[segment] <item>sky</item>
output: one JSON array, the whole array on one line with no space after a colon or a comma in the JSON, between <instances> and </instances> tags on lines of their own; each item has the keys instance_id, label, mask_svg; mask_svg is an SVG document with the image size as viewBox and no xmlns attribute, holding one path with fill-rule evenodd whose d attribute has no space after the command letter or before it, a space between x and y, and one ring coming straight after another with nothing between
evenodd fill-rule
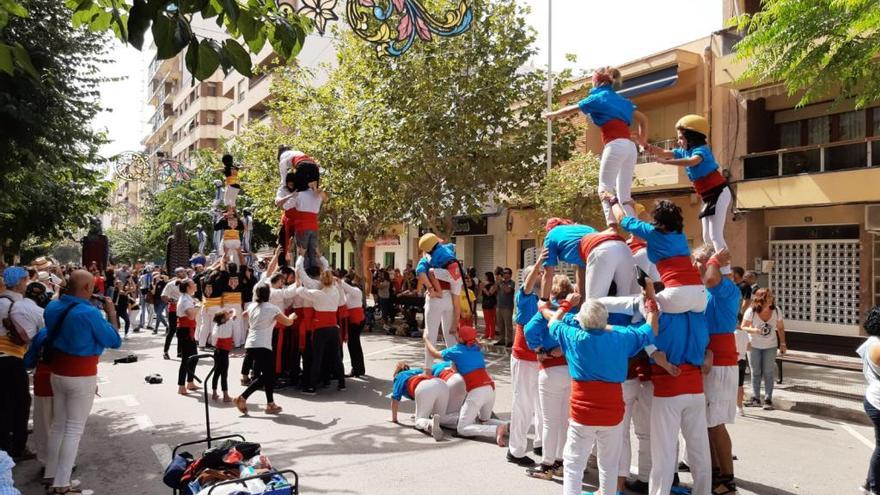
<instances>
[{"instance_id":1,"label":"sky","mask_svg":"<svg viewBox=\"0 0 880 495\"><path fill-rule=\"evenodd\" d=\"M706 36L722 27L721 0L552 0L553 6L552 43L553 70L572 68L576 74L599 66L619 64ZM105 74L111 77L123 77L122 81L104 83L101 93L102 105L109 110L100 114L94 123L95 128L107 130L111 142L102 148L102 156L110 156L125 151L141 150L140 140L144 137L152 110L145 105L146 79L146 67L153 55L122 44L115 40L108 58L115 61L106 67ZM534 66L545 67L547 59L548 0L518 0L532 9L527 21L536 29L539 54L533 62ZM576 56L576 63L565 60L568 53Z\"/></svg>"}]
</instances>

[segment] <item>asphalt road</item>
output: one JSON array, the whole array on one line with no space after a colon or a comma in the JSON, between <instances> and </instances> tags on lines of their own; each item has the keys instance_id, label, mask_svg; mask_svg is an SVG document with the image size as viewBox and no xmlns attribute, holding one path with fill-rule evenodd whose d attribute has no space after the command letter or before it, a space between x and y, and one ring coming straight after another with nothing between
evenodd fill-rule
<instances>
[{"instance_id":1,"label":"asphalt road","mask_svg":"<svg viewBox=\"0 0 880 495\"><path fill-rule=\"evenodd\" d=\"M440 443L410 427L391 423L387 395L394 363L401 359L417 365L422 355L421 340L365 333L364 346L368 378L348 381L348 390L339 392L333 387L309 398L289 388L276 392L276 402L285 409L281 416L268 416L258 408L266 404L262 391L251 396L251 416L243 418L231 404L211 403L211 425L214 436L237 433L262 444L263 451L277 468L292 468L300 475L301 493L373 494L431 493L435 495L463 493L499 494L526 493L537 495L561 493L561 483L528 478L522 469L505 461L505 450L489 442L450 437ZM160 480L172 446L205 436L204 405L200 394L184 397L176 394L177 360L166 361L161 358L162 337L140 332L125 342L122 351L107 351L100 366L99 392L81 444L74 477L97 494L170 494ZM873 445L873 430L868 427L783 411L750 410L731 427L740 494L855 494L864 477ZM511 393L508 356L492 355L486 357L497 386L496 412L500 418L509 418ZM39 464L29 460L14 469L15 480L24 495L44 494L38 483ZM233 357L230 368L230 388L233 395L241 391L237 374L242 358ZM131 351L139 355L138 363L113 365L111 360ZM160 372L166 383L159 385L145 384L144 376ZM402 422L409 425L413 402L402 404ZM204 377L210 365L200 365L197 374ZM596 484L595 471L585 481ZM683 473L682 480L689 484L689 475Z\"/></svg>"}]
</instances>

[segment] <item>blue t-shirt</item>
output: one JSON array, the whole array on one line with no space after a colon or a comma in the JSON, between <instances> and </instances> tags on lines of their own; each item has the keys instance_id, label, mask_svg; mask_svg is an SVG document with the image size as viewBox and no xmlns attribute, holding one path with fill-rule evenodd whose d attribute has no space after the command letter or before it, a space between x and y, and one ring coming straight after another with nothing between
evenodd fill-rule
<instances>
[{"instance_id":1,"label":"blue t-shirt","mask_svg":"<svg viewBox=\"0 0 880 495\"><path fill-rule=\"evenodd\" d=\"M659 320L659 332L655 339L655 344L657 348L665 353L669 362L676 365L689 364L700 367L703 363L705 351L709 341L709 336L704 313L687 312L685 313L661 313Z\"/></svg>"},{"instance_id":2,"label":"blue t-shirt","mask_svg":"<svg viewBox=\"0 0 880 495\"><path fill-rule=\"evenodd\" d=\"M410 379L423 373L423 369L418 368L411 369L402 371L395 376L392 387L392 399L399 401L404 397L414 400L415 398L409 395L407 384Z\"/></svg>"},{"instance_id":3,"label":"blue t-shirt","mask_svg":"<svg viewBox=\"0 0 880 495\"><path fill-rule=\"evenodd\" d=\"M730 279L723 277L720 284L707 289L707 304L705 312L709 334L716 334L735 333L738 321L738 317L742 295L738 287Z\"/></svg>"},{"instance_id":4,"label":"blue t-shirt","mask_svg":"<svg viewBox=\"0 0 880 495\"><path fill-rule=\"evenodd\" d=\"M556 321L548 327L550 335L557 340L565 354L570 374L573 380L582 381L600 381L612 383L621 383L626 380L628 368L628 359L639 353L645 346L653 343L653 334L650 324L626 326L615 326L613 331L593 329L584 331L573 315L568 314L560 321Z\"/></svg>"},{"instance_id":5,"label":"blue t-shirt","mask_svg":"<svg viewBox=\"0 0 880 495\"><path fill-rule=\"evenodd\" d=\"M580 242L583 236L597 232L596 230L589 226L578 224L571 225L561 225L557 226L548 232L544 241L544 247L548 249L548 258L544 261L543 266L548 267L557 267L559 260L582 267L586 266L585 262L581 259L580 246Z\"/></svg>"},{"instance_id":6,"label":"blue t-shirt","mask_svg":"<svg viewBox=\"0 0 880 495\"><path fill-rule=\"evenodd\" d=\"M530 294L525 294L522 286L515 292L515 312L514 319L516 324L525 325L528 323L538 310L538 296L534 291Z\"/></svg>"},{"instance_id":7,"label":"blue t-shirt","mask_svg":"<svg viewBox=\"0 0 880 495\"><path fill-rule=\"evenodd\" d=\"M83 299L68 295L63 295L60 299L50 302L44 313L44 317L47 329L53 329L64 310L71 304L77 304L68 313L57 332L57 336L53 342L53 348L74 356L100 356L106 348L119 348L122 342L118 333L102 315L99 310Z\"/></svg>"},{"instance_id":8,"label":"blue t-shirt","mask_svg":"<svg viewBox=\"0 0 880 495\"><path fill-rule=\"evenodd\" d=\"M542 314L537 311L523 329L526 343L530 350L542 349L546 351L559 347L558 341L549 335L549 323ZM558 301L552 300L550 303L550 308L555 311L558 307ZM577 314L578 309L573 307L569 310L568 314L573 315Z\"/></svg>"},{"instance_id":9,"label":"blue t-shirt","mask_svg":"<svg viewBox=\"0 0 880 495\"><path fill-rule=\"evenodd\" d=\"M592 88L586 98L580 101L578 105L581 111L590 116L595 125L601 126L612 120L616 119L621 120L631 126L633 112L637 107L628 99L620 95L613 89L611 85L604 85Z\"/></svg>"},{"instance_id":10,"label":"blue t-shirt","mask_svg":"<svg viewBox=\"0 0 880 495\"><path fill-rule=\"evenodd\" d=\"M476 370L486 368L484 357L479 345L475 344L471 345L466 345L460 343L445 349L441 353L442 359L454 363L459 374L464 375Z\"/></svg>"},{"instance_id":11,"label":"blue t-shirt","mask_svg":"<svg viewBox=\"0 0 880 495\"><path fill-rule=\"evenodd\" d=\"M433 250L430 256L423 256L418 263L416 267L416 274L417 276L428 272L429 268L447 268L448 265L456 260L455 245L451 243L438 243Z\"/></svg>"},{"instance_id":12,"label":"blue t-shirt","mask_svg":"<svg viewBox=\"0 0 880 495\"><path fill-rule=\"evenodd\" d=\"M439 361L434 364L431 369L432 376L438 377L442 371L446 369L451 367L451 363L446 361Z\"/></svg>"},{"instance_id":13,"label":"blue t-shirt","mask_svg":"<svg viewBox=\"0 0 880 495\"><path fill-rule=\"evenodd\" d=\"M692 166L686 167L686 172L689 179L693 182L710 174L718 169L718 165L708 145L702 145L689 150L678 148L673 149L674 158L679 159L690 158L694 156L699 156L702 160L699 164Z\"/></svg>"},{"instance_id":14,"label":"blue t-shirt","mask_svg":"<svg viewBox=\"0 0 880 495\"><path fill-rule=\"evenodd\" d=\"M622 220L620 224L622 228L642 239L647 243L647 252L649 260L655 264L662 260L673 257L684 256L690 256L690 250L687 239L684 233L670 232L663 232L659 230L651 224L640 220L636 218L627 216Z\"/></svg>"}]
</instances>

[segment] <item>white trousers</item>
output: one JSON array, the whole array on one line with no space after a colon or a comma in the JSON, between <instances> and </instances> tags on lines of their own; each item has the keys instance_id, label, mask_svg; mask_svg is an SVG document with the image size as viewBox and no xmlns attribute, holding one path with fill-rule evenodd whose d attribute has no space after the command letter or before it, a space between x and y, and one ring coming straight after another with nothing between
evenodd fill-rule
<instances>
[{"instance_id":1,"label":"white trousers","mask_svg":"<svg viewBox=\"0 0 880 495\"><path fill-rule=\"evenodd\" d=\"M196 335L198 343L200 347L205 347L213 325L213 318L223 308L219 306L213 306L209 307L203 306L199 312L199 320ZM216 342L212 341L212 345Z\"/></svg>"},{"instance_id":2,"label":"white trousers","mask_svg":"<svg viewBox=\"0 0 880 495\"><path fill-rule=\"evenodd\" d=\"M653 281L658 282L660 281L660 275L655 264L648 259L647 250L645 247L635 252L633 256L636 266L645 272Z\"/></svg>"},{"instance_id":3,"label":"white trousers","mask_svg":"<svg viewBox=\"0 0 880 495\"><path fill-rule=\"evenodd\" d=\"M543 427L541 435L543 448L542 463L546 465L551 465L555 462L563 459L566 434L569 424L569 411L571 388L571 378L566 365L540 369L538 380L538 391Z\"/></svg>"},{"instance_id":4,"label":"white trousers","mask_svg":"<svg viewBox=\"0 0 880 495\"><path fill-rule=\"evenodd\" d=\"M708 495L711 490L711 464L706 417L706 406L704 394L686 394L673 397L653 397L651 409L651 449L652 465L649 484L649 495L666 495L670 492L677 463L678 434L680 429L685 441L688 461L694 481L692 491L692 495Z\"/></svg>"},{"instance_id":5,"label":"white trousers","mask_svg":"<svg viewBox=\"0 0 880 495\"><path fill-rule=\"evenodd\" d=\"M487 385L472 390L468 392L460 412L457 416L446 414L441 420L442 426L456 428L458 435L465 437L481 437L496 438L497 426L505 422L491 418L495 397L495 391L491 386Z\"/></svg>"},{"instance_id":6,"label":"white trousers","mask_svg":"<svg viewBox=\"0 0 880 495\"><path fill-rule=\"evenodd\" d=\"M609 314L614 313L634 316L641 315L644 320L644 303L642 295L632 295L628 296L611 296L597 298L604 306Z\"/></svg>"},{"instance_id":7,"label":"white trousers","mask_svg":"<svg viewBox=\"0 0 880 495\"><path fill-rule=\"evenodd\" d=\"M511 378L513 386L511 413L511 420L508 445L509 451L513 456L520 457L526 455L528 440L527 435L530 427L534 424L535 438L535 445L539 444L537 438L541 436L542 429L539 403L538 392L538 384L539 366L537 361L521 360L511 355Z\"/></svg>"},{"instance_id":8,"label":"white trousers","mask_svg":"<svg viewBox=\"0 0 880 495\"><path fill-rule=\"evenodd\" d=\"M236 207L236 200L241 188L235 187L226 186L224 196L224 205L229 206Z\"/></svg>"},{"instance_id":9,"label":"white trousers","mask_svg":"<svg viewBox=\"0 0 880 495\"><path fill-rule=\"evenodd\" d=\"M246 337L245 330L242 325L242 318L236 318L230 322L232 326L234 347L239 347L243 345ZM241 314L242 310L239 304L224 304L221 309L227 310L231 309L235 310L236 314Z\"/></svg>"},{"instance_id":10,"label":"white trousers","mask_svg":"<svg viewBox=\"0 0 880 495\"><path fill-rule=\"evenodd\" d=\"M444 290L441 298L434 298L426 295L425 312L425 329L431 342L435 344L441 326L446 346L450 347L456 344L455 336L452 334L453 324L453 309L452 296L450 291ZM425 349L425 369L430 369L433 359Z\"/></svg>"},{"instance_id":11,"label":"white trousers","mask_svg":"<svg viewBox=\"0 0 880 495\"><path fill-rule=\"evenodd\" d=\"M610 495L616 492L619 459L622 443L622 429L621 424L613 426L592 426L582 425L570 419L564 451L564 462L563 495L581 495L584 471L587 465L589 456L594 444L598 446L599 490L603 495Z\"/></svg>"},{"instance_id":12,"label":"white trousers","mask_svg":"<svg viewBox=\"0 0 880 495\"><path fill-rule=\"evenodd\" d=\"M429 431L432 424L431 418L434 414L443 415L446 413L449 394L446 384L440 379L436 378L422 381L415 389L415 428L422 431Z\"/></svg>"},{"instance_id":13,"label":"white trousers","mask_svg":"<svg viewBox=\"0 0 880 495\"><path fill-rule=\"evenodd\" d=\"M53 397L36 396L35 394L33 404L34 409L33 412L34 423L33 428L33 437L36 450L37 460L45 466L48 459L48 439L53 417Z\"/></svg>"},{"instance_id":14,"label":"white trousers","mask_svg":"<svg viewBox=\"0 0 880 495\"><path fill-rule=\"evenodd\" d=\"M598 192L615 192L618 199L628 216L636 217L635 212L631 204L626 204L632 200L631 192L633 177L637 159L638 151L634 142L628 139L619 138L607 143L604 147L600 163ZM608 226L617 223L613 215L609 204L603 201L602 206Z\"/></svg>"},{"instance_id":15,"label":"white trousers","mask_svg":"<svg viewBox=\"0 0 880 495\"><path fill-rule=\"evenodd\" d=\"M726 187L719 196L716 203L715 214L701 218L701 224L704 243L711 245L718 252L727 247L724 237L724 228L727 214L732 198L730 187Z\"/></svg>"},{"instance_id":16,"label":"white trousers","mask_svg":"<svg viewBox=\"0 0 880 495\"><path fill-rule=\"evenodd\" d=\"M731 424L735 423L736 407L736 400L738 385L738 365L730 365L726 366L713 366L708 374L703 375L704 393L706 401L706 412L707 426L711 428L725 424Z\"/></svg>"},{"instance_id":17,"label":"white trousers","mask_svg":"<svg viewBox=\"0 0 880 495\"><path fill-rule=\"evenodd\" d=\"M689 285L673 287L667 287L655 295L659 309L665 313L704 312L707 304L707 297L705 286L701 285Z\"/></svg>"},{"instance_id":18,"label":"white trousers","mask_svg":"<svg viewBox=\"0 0 880 495\"><path fill-rule=\"evenodd\" d=\"M96 391L97 376L77 377L69 377L51 374L51 382L53 393L53 418L48 441L48 452L45 470L45 477L54 478L53 487L65 487L70 485L71 474L77 455L79 443L92 407Z\"/></svg>"},{"instance_id":19,"label":"white trousers","mask_svg":"<svg viewBox=\"0 0 880 495\"><path fill-rule=\"evenodd\" d=\"M626 409L623 421L623 447L620 459L618 476L629 477L632 457L632 449L630 432L633 427L638 441L638 450L637 454L638 466L637 480L648 482L651 466L650 435L650 413L653 394L653 384L649 381L641 381L636 378L625 381L623 385L623 392Z\"/></svg>"},{"instance_id":20,"label":"white trousers","mask_svg":"<svg viewBox=\"0 0 880 495\"><path fill-rule=\"evenodd\" d=\"M453 414L457 419L467 395L466 386L463 378L460 374L455 373L445 381L448 392L447 410L443 412L446 414Z\"/></svg>"},{"instance_id":21,"label":"white trousers","mask_svg":"<svg viewBox=\"0 0 880 495\"><path fill-rule=\"evenodd\" d=\"M638 287L635 276L635 262L628 246L623 241L605 241L594 248L590 253L586 263L585 292L589 298L597 298L607 296L613 281L617 288L617 294L629 294L637 292Z\"/></svg>"},{"instance_id":22,"label":"white trousers","mask_svg":"<svg viewBox=\"0 0 880 495\"><path fill-rule=\"evenodd\" d=\"M231 256L235 263L239 263L237 255L238 251L241 247L241 243L240 239L224 239L222 242L222 250L219 254L221 258L229 259Z\"/></svg>"}]
</instances>

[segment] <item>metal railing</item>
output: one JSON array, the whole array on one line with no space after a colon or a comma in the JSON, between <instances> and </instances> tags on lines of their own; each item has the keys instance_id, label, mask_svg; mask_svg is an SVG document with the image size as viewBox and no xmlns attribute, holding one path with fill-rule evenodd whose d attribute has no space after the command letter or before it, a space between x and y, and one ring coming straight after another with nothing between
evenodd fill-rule
<instances>
[{"instance_id":1,"label":"metal railing","mask_svg":"<svg viewBox=\"0 0 880 495\"><path fill-rule=\"evenodd\" d=\"M742 177L746 180L779 177L880 166L880 136L871 137L821 144L786 148L749 154L742 157Z\"/></svg>"},{"instance_id":2,"label":"metal railing","mask_svg":"<svg viewBox=\"0 0 880 495\"><path fill-rule=\"evenodd\" d=\"M649 143L662 148L666 150L671 150L677 146L677 138L672 138ZM646 150L639 153L637 161L638 164L643 164L647 163L656 162L658 157Z\"/></svg>"}]
</instances>

